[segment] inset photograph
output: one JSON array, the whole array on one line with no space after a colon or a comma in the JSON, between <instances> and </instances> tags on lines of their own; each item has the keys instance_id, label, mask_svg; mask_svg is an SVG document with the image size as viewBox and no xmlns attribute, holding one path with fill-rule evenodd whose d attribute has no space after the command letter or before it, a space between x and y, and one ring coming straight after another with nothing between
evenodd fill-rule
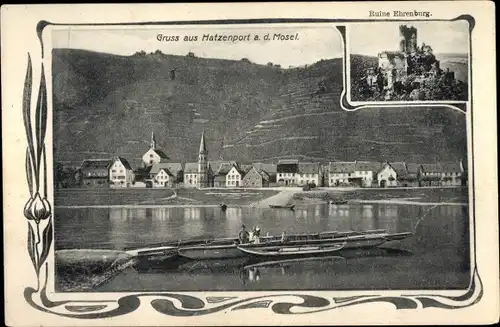
<instances>
[{"instance_id":1,"label":"inset photograph","mask_svg":"<svg viewBox=\"0 0 500 327\"><path fill-rule=\"evenodd\" d=\"M469 27L467 21L456 21L454 22L430 22L408 23L394 22L372 23L359 24L350 26L348 34L350 57L348 82L350 86L350 101L357 102L402 101L468 101L469 57Z\"/></svg>"}]
</instances>

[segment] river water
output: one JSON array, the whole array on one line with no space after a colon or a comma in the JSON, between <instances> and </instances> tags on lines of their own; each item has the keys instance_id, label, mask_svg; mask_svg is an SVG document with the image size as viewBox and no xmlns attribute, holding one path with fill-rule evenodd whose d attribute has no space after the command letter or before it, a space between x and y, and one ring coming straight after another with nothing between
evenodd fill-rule
<instances>
[{"instance_id":1,"label":"river water","mask_svg":"<svg viewBox=\"0 0 500 327\"><path fill-rule=\"evenodd\" d=\"M385 245L385 249L379 250L347 252L338 256L292 263L280 263L255 266L244 260L209 262L186 262L175 268L157 267L129 267L105 283L96 287L93 291L140 291L237 290L291 290L408 289L463 289L468 286L470 274L469 234L468 207L459 205L426 206L405 204L354 204L342 205L315 204L298 206L295 211L244 207L240 208L230 208L225 212L213 207L170 208L166 207L114 208L55 208L55 249L123 249L129 247L141 247L160 242L210 235L216 237L236 237L242 223L250 228L255 225L259 226L264 234L279 235L284 231L289 234L355 230L384 229L390 232L415 232L414 237Z\"/></svg>"}]
</instances>

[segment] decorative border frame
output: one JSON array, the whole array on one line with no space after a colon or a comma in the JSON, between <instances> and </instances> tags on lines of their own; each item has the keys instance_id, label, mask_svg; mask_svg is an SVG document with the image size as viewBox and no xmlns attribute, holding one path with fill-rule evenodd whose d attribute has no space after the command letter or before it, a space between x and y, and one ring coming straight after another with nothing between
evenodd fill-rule
<instances>
[{"instance_id":1,"label":"decorative border frame","mask_svg":"<svg viewBox=\"0 0 500 327\"><path fill-rule=\"evenodd\" d=\"M315 313L355 305L377 302L392 303L396 309L412 309L433 307L447 309L458 309L471 306L479 302L483 295L483 285L477 268L476 255L476 240L475 207L472 213L472 230L470 234L472 238L471 275L470 284L463 294L456 296L436 294L403 294L396 296L373 293L343 297L331 297L305 294L301 291L296 293L284 292L277 292L260 296L246 296L236 295L231 292L219 292L221 296L211 296L201 297L179 293L165 292L152 292L132 293L123 295L109 294L109 299L101 300L51 300L47 291L49 272L48 258L53 252L53 213L47 190L48 182L45 138L46 136L48 111L45 69L41 62L41 76L34 113L31 105L33 85L33 69L29 53L24 86L22 108L24 124L28 142L25 167L30 196L25 205L23 213L28 222L28 233L27 250L37 276L36 288L29 286L24 289L24 298L32 307L40 311L64 317L84 319L93 319L115 317L133 312L146 302L159 313L172 316L183 317L206 315L228 310L234 311L255 308L267 308L276 314L298 314ZM154 22L138 23L92 24L58 24L40 21L36 30L41 47L42 61L44 57L43 30L47 25L116 25L158 25L225 24L294 23L331 23L380 22L384 20L310 19L254 19L250 20ZM346 110L356 110L375 105L355 107L350 106L346 100L345 85L340 101L342 107ZM467 20L470 24L469 39L474 25L474 18L469 15L462 15L452 20ZM447 104L428 103L426 107L443 107ZM395 105L376 104L377 107L394 107ZM470 84L472 84L471 63L469 63ZM472 200L474 200L474 181L472 177ZM345 27L339 29L345 39ZM473 159L469 173L474 171ZM468 153L473 153L473 143ZM472 92L468 95L472 104ZM409 20L386 20L392 22ZM471 121L474 114L470 111ZM298 299L303 301L297 304ZM344 55L344 68L346 64ZM344 83L346 78L344 70ZM472 47L469 42L470 52Z\"/></svg>"}]
</instances>

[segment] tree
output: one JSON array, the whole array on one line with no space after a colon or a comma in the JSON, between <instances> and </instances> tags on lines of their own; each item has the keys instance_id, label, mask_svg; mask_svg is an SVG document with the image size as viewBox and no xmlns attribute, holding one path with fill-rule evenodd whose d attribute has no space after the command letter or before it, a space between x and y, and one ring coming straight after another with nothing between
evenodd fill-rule
<instances>
[{"instance_id":1,"label":"tree","mask_svg":"<svg viewBox=\"0 0 500 327\"><path fill-rule=\"evenodd\" d=\"M192 52L188 52L187 57L196 57L194 53Z\"/></svg>"}]
</instances>

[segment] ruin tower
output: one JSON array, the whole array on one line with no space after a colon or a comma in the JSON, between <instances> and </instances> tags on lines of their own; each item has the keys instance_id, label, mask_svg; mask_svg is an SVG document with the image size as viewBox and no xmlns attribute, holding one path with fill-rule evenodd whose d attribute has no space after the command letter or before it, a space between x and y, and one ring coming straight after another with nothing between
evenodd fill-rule
<instances>
[{"instance_id":1,"label":"ruin tower","mask_svg":"<svg viewBox=\"0 0 500 327\"><path fill-rule=\"evenodd\" d=\"M208 152L206 148L205 135L204 129L201 136L199 151L198 162L198 185L197 185L199 188L208 187L208 160L207 162Z\"/></svg>"},{"instance_id":2,"label":"ruin tower","mask_svg":"<svg viewBox=\"0 0 500 327\"><path fill-rule=\"evenodd\" d=\"M407 54L418 51L417 50L417 29L414 27L408 27L405 25L401 25L399 29L400 29L400 38L401 36L400 45L400 51L405 53Z\"/></svg>"}]
</instances>

